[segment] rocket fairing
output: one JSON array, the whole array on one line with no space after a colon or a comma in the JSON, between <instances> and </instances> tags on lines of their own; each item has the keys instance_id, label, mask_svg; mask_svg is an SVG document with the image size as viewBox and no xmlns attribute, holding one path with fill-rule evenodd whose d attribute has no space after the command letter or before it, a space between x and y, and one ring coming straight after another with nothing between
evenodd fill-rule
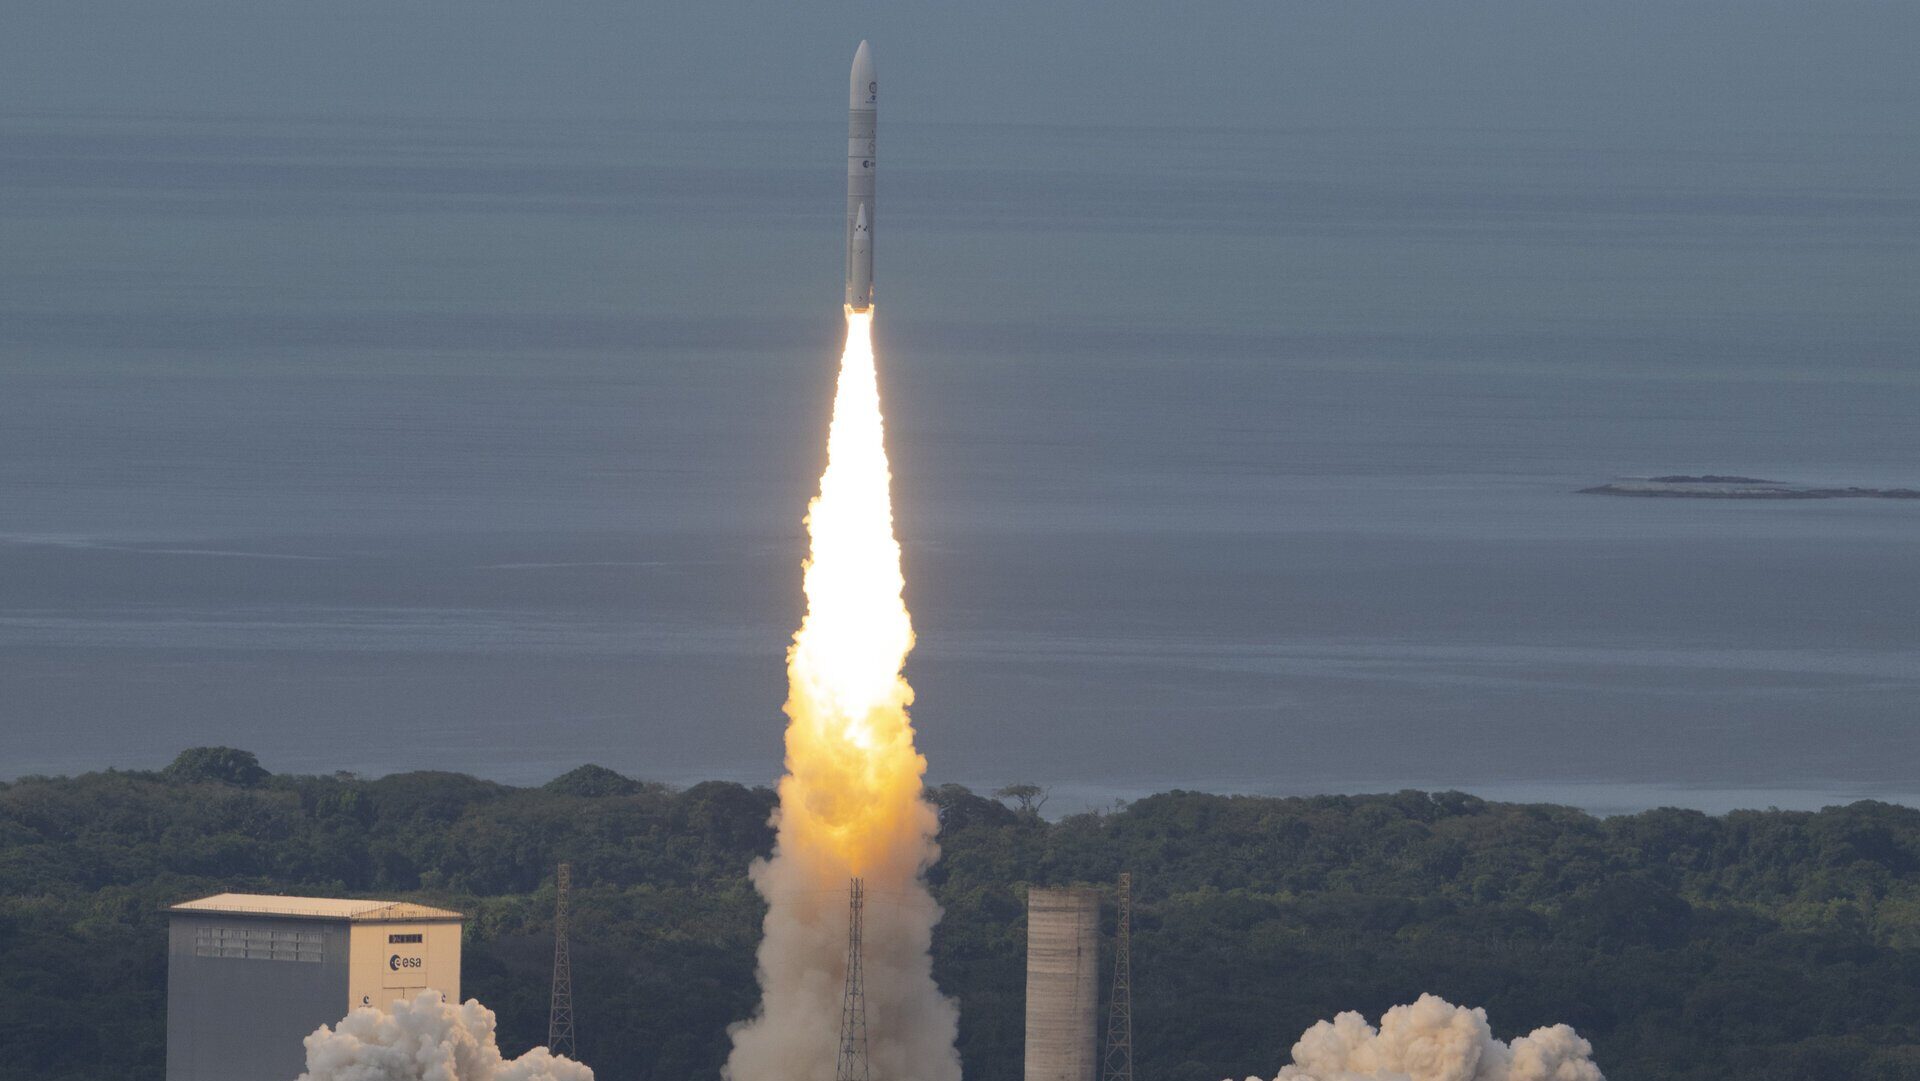
<instances>
[{"instance_id":1,"label":"rocket fairing","mask_svg":"<svg viewBox=\"0 0 1920 1081\"><path fill-rule=\"evenodd\" d=\"M868 42L860 42L851 68L848 149L845 302L848 312L864 312L871 309L873 294L873 231L875 223L876 116L877 86Z\"/></svg>"}]
</instances>

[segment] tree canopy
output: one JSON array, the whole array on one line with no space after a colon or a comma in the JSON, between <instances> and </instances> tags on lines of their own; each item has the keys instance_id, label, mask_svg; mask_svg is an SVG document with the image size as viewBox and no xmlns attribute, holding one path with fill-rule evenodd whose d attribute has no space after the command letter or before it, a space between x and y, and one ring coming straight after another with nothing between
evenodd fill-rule
<instances>
[{"instance_id":1,"label":"tree canopy","mask_svg":"<svg viewBox=\"0 0 1920 1081\"><path fill-rule=\"evenodd\" d=\"M1716 816L1669 809L1603 819L1561 806L1500 804L1453 792L1275 799L1168 791L1110 812L1046 820L953 784L929 792L940 814L942 856L929 875L946 915L935 936L935 978L962 1002L961 1049L969 1081L1020 1079L1026 887L1110 882L1121 869L1134 872L1136 1072L1163 1081L1271 1076L1305 1027L1340 1010L1379 1011L1427 991L1486 1009L1503 1039L1563 1020L1591 1039L1609 1077L1680 1081L1920 1077L1920 811L1870 801L1816 812L1755 811ZM772 790L713 781L677 791L589 765L535 789L433 771L380 777L268 775L248 753L220 748L188 751L165 770L22 779L0 790L0 1080L159 1079L164 1059L165 905L224 890L415 899L468 913L462 991L498 1011L503 1049L515 1054L544 1039L554 865L574 864L574 968L580 1056L604 1076L662 1081L717 1077L729 1025L754 1009L753 954L763 909L745 873L771 846Z\"/></svg>"}]
</instances>

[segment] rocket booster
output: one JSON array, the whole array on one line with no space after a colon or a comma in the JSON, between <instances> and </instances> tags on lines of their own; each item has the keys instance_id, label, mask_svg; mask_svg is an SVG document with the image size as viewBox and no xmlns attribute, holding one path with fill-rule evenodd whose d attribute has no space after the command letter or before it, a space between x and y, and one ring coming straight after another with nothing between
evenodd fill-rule
<instances>
[{"instance_id":1,"label":"rocket booster","mask_svg":"<svg viewBox=\"0 0 1920 1081\"><path fill-rule=\"evenodd\" d=\"M856 51L850 75L846 247L846 308L851 313L871 310L873 293L873 233L875 222L876 119L877 84L868 43L863 40Z\"/></svg>"}]
</instances>

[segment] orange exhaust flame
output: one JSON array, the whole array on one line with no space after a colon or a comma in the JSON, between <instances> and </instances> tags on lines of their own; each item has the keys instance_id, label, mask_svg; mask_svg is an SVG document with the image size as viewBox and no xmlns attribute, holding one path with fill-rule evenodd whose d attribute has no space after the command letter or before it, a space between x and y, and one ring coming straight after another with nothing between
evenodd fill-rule
<instances>
[{"instance_id":1,"label":"orange exhaust flame","mask_svg":"<svg viewBox=\"0 0 1920 1081\"><path fill-rule=\"evenodd\" d=\"M884 870L904 845L918 858L921 781L927 763L916 751L906 710L913 693L900 672L914 639L902 592L901 550L894 534L889 490L890 478L871 339L871 312L848 314L849 330L828 440L828 462L806 520L812 546L803 572L807 612L790 650L786 776L781 783L781 843L831 861L836 879Z\"/></svg>"},{"instance_id":2,"label":"orange exhaust flame","mask_svg":"<svg viewBox=\"0 0 1920 1081\"><path fill-rule=\"evenodd\" d=\"M894 1081L960 1081L956 1007L932 982L930 945L939 913L922 875L937 856L937 815L922 795L926 759L917 752L907 709L914 696L901 671L914 642L890 501L890 480L868 311L848 311L848 332L828 439L828 462L806 518L811 547L803 573L807 612L789 650L785 776L780 781L774 854L752 868L752 879L768 906L757 961L762 1000L755 1017L732 1028L734 1048L722 1075L730 1081L835 1081L847 928L848 879L862 877L868 898L863 937L869 1049L874 1076Z\"/></svg>"}]
</instances>

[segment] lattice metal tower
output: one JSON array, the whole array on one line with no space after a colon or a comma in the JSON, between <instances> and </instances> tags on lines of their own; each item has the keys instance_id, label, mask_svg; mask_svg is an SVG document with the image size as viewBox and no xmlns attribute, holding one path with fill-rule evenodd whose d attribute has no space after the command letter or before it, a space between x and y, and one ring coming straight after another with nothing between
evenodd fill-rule
<instances>
[{"instance_id":1,"label":"lattice metal tower","mask_svg":"<svg viewBox=\"0 0 1920 1081\"><path fill-rule=\"evenodd\" d=\"M1115 962L1104 1060L1103 1081L1133 1081L1130 924L1131 920L1130 873L1122 872L1118 878Z\"/></svg>"},{"instance_id":2,"label":"lattice metal tower","mask_svg":"<svg viewBox=\"0 0 1920 1081\"><path fill-rule=\"evenodd\" d=\"M554 954L549 1029L547 1047L553 1054L576 1058L569 944L568 910L570 887L570 863L563 862L558 865L554 935Z\"/></svg>"},{"instance_id":3,"label":"lattice metal tower","mask_svg":"<svg viewBox=\"0 0 1920 1081\"><path fill-rule=\"evenodd\" d=\"M865 999L862 969L863 884L861 879L853 878L850 887L846 986L844 995L836 1081L871 1081Z\"/></svg>"}]
</instances>

